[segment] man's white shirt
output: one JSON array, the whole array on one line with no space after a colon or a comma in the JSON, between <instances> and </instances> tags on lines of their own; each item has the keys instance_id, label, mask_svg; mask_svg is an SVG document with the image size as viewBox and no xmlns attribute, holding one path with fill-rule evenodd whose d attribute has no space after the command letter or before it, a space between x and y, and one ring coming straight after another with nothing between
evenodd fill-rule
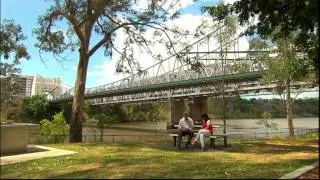
<instances>
[{"instance_id":1,"label":"man's white shirt","mask_svg":"<svg viewBox=\"0 0 320 180\"><path fill-rule=\"evenodd\" d=\"M194 123L192 119L189 117L188 116L188 120L185 120L184 116L181 120L180 118L178 129L183 130L190 129L190 130L194 127ZM189 123L187 122L185 121L189 121Z\"/></svg>"}]
</instances>

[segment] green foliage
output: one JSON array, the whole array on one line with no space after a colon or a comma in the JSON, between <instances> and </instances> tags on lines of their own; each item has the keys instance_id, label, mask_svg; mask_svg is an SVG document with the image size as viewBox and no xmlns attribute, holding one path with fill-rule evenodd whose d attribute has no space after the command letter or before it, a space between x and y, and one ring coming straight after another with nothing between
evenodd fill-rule
<instances>
[{"instance_id":1,"label":"green foliage","mask_svg":"<svg viewBox=\"0 0 320 180\"><path fill-rule=\"evenodd\" d=\"M263 77L263 82L266 83L277 81L280 86L284 86L287 80L289 79L291 83L298 81L307 80L310 74L314 73L311 66L307 62L302 60L298 58L298 55L293 44L294 38L288 38L278 39L275 44L277 47L277 56L271 59L268 55L263 58L260 57L263 62L268 69L266 73Z\"/></svg>"},{"instance_id":2,"label":"green foliage","mask_svg":"<svg viewBox=\"0 0 320 180\"><path fill-rule=\"evenodd\" d=\"M126 113L121 105L116 105L98 106L91 106L90 104L86 104L84 110L85 108L85 113L87 114L89 118L88 117L89 121L91 116L91 118L98 114L104 114L108 116L117 116L113 118L115 122L123 122L128 121L128 117L127 117Z\"/></svg>"},{"instance_id":3,"label":"green foliage","mask_svg":"<svg viewBox=\"0 0 320 180\"><path fill-rule=\"evenodd\" d=\"M50 135L51 133L51 124L49 120L45 119L44 119L40 121L40 134L43 135Z\"/></svg>"},{"instance_id":4,"label":"green foliage","mask_svg":"<svg viewBox=\"0 0 320 180\"><path fill-rule=\"evenodd\" d=\"M319 138L319 131L315 131L317 132L308 132L304 134L304 137L309 138Z\"/></svg>"},{"instance_id":5,"label":"green foliage","mask_svg":"<svg viewBox=\"0 0 320 180\"><path fill-rule=\"evenodd\" d=\"M263 37L271 37L273 41L283 38L289 38L294 32L297 37L294 42L298 50L308 57L302 57L303 60L308 61L313 61L313 64L318 76L319 72L319 51L318 53L319 45L319 5L317 0L305 1L296 0L288 1L271 0L267 1L251 0L243 1L236 1L232 4L225 5L223 4L216 6L203 7L203 11L209 12L210 15L222 21L230 15L235 13L238 17L239 23L241 25L249 24L245 34L249 35L258 34ZM257 14L258 18L258 23L254 25L250 23Z\"/></svg>"},{"instance_id":6,"label":"green foliage","mask_svg":"<svg viewBox=\"0 0 320 180\"><path fill-rule=\"evenodd\" d=\"M23 101L23 109L22 107L23 114L27 120L34 122L40 122L40 120L41 120L48 117L48 109L49 105L45 95L36 95L24 100Z\"/></svg>"},{"instance_id":7,"label":"green foliage","mask_svg":"<svg viewBox=\"0 0 320 180\"><path fill-rule=\"evenodd\" d=\"M40 134L43 135L43 143L51 143L64 142L65 137L69 134L69 124L66 123L63 115L63 111L62 111L58 113L56 113L53 117L53 121L50 122L48 119L44 119L40 121Z\"/></svg>"},{"instance_id":8,"label":"green foliage","mask_svg":"<svg viewBox=\"0 0 320 180\"><path fill-rule=\"evenodd\" d=\"M279 118L286 118L286 112L285 101L278 99L254 99L248 100L239 98L226 98L227 108L226 114L227 118L237 119L240 118L259 118L264 111L270 112L274 117ZM312 99L297 99L293 107L293 111L296 117L319 117L319 98L314 98ZM208 105L208 109L210 114L217 118L222 118L222 114L221 99L212 99L214 100L209 100Z\"/></svg>"},{"instance_id":9,"label":"green foliage","mask_svg":"<svg viewBox=\"0 0 320 180\"><path fill-rule=\"evenodd\" d=\"M58 113L53 116L53 120L51 124L51 135L68 135L69 131L69 126L65 121L65 119L63 115L63 111L62 111Z\"/></svg>"},{"instance_id":10,"label":"green foliage","mask_svg":"<svg viewBox=\"0 0 320 180\"><path fill-rule=\"evenodd\" d=\"M244 63L240 61L236 62L232 65L232 67L233 71L235 72L242 73L249 72L250 70L250 65L246 63Z\"/></svg>"},{"instance_id":11,"label":"green foliage","mask_svg":"<svg viewBox=\"0 0 320 180\"><path fill-rule=\"evenodd\" d=\"M294 41L297 35L293 33L287 37L277 39L275 43L277 52L277 55L274 57L264 56L263 58L259 57L264 64L267 69L262 78L262 82L266 84L273 83L277 84L275 90L281 98L285 97L286 101L287 115L288 124L290 136L294 137L294 129L292 120L293 116L292 107L295 101L295 97L291 98L291 87L295 82L304 81L311 81L307 79L311 77L309 74L314 74L313 67L306 61L301 58L301 51L300 53L295 50L298 49L294 46ZM302 92L304 88L299 88L300 92Z\"/></svg>"},{"instance_id":12,"label":"green foliage","mask_svg":"<svg viewBox=\"0 0 320 180\"><path fill-rule=\"evenodd\" d=\"M5 59L9 59L13 54L14 56L14 61L13 59L14 64L19 64L19 62L21 58L30 58L30 57L24 45L19 43L27 38L22 34L22 29L20 25L16 25L13 20L10 20L4 19L0 28L1 41L0 48L0 56L4 58ZM4 74L8 71L2 71L4 69L1 69L1 76L2 75L6 76L6 74ZM2 63L1 61L1 65L3 65Z\"/></svg>"},{"instance_id":13,"label":"green foliage","mask_svg":"<svg viewBox=\"0 0 320 180\"><path fill-rule=\"evenodd\" d=\"M93 117L96 121L96 124L99 129L104 129L106 125L112 122L116 122L118 118L119 117L115 114L110 114L100 113L102 114L97 114Z\"/></svg>"},{"instance_id":14,"label":"green foliage","mask_svg":"<svg viewBox=\"0 0 320 180\"><path fill-rule=\"evenodd\" d=\"M166 120L168 111L166 104L160 104L153 103L155 104L151 104L131 105L127 105L127 113L131 121L137 121L135 122L142 121L150 121L148 122L162 121Z\"/></svg>"},{"instance_id":15,"label":"green foliage","mask_svg":"<svg viewBox=\"0 0 320 180\"><path fill-rule=\"evenodd\" d=\"M6 103L14 101L14 95L19 92L18 83L17 84L18 75L22 70L17 66L20 64L20 60L24 58L29 59L30 57L25 46L20 42L26 39L22 32L22 29L20 25L16 25L13 20L8 20L4 19L1 24L0 29L0 35L1 39L0 44L0 59L1 57L0 66L0 76L1 86L0 91L1 89L0 95L1 109L6 108L2 106Z\"/></svg>"}]
</instances>

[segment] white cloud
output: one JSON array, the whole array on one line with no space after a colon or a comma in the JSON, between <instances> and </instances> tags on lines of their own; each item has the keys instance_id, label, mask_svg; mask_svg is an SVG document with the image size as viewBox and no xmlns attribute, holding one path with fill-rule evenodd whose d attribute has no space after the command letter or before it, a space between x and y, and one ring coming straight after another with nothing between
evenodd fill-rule
<instances>
[{"instance_id":1,"label":"white cloud","mask_svg":"<svg viewBox=\"0 0 320 180\"><path fill-rule=\"evenodd\" d=\"M121 79L129 75L120 74L116 74L115 70L117 62L120 57L118 53L114 52L111 60L102 62L102 64L96 65L93 69L93 71L88 72L88 76L96 79L96 86L101 85L113 82ZM216 26L213 25L212 17L203 15L182 14L179 18L166 22L167 27L171 27L176 26L190 32L194 32L198 25L203 21L209 24L206 33L213 31ZM142 68L147 68L155 64L157 61L152 58L146 51L145 49L141 49L137 46L134 46L135 52L134 57L139 60L139 62ZM168 57L169 55L164 44L156 44L150 48L153 54L160 54L164 57ZM120 50L122 49L126 36L126 34L122 31L117 31L117 41L113 44ZM192 36L188 36L178 41L182 44L179 44L175 46L177 50L184 48L183 42L184 43L190 44L198 40ZM249 45L246 37L239 38L239 50L241 51L248 50ZM146 39L155 39L154 35L153 37L154 29L149 28L146 33L145 36ZM164 64L164 71L168 70L169 64L172 68L174 59L172 58ZM210 43L210 51L218 47L217 41L212 39L209 43ZM187 6L193 3L193 0L188 0L184 1L181 1L182 6ZM197 47L199 51L207 51L207 45ZM243 27L238 29L236 34L239 34L244 29ZM190 51L196 51L196 47ZM149 72L152 76L153 72ZM143 4L143 0L141 0L142 5ZM170 32L167 34L172 35ZM165 36L163 39L167 39ZM234 56L234 54L231 55Z\"/></svg>"},{"instance_id":2,"label":"white cloud","mask_svg":"<svg viewBox=\"0 0 320 180\"><path fill-rule=\"evenodd\" d=\"M232 4L237 1L239 0L223 0L223 3L226 4Z\"/></svg>"},{"instance_id":3,"label":"white cloud","mask_svg":"<svg viewBox=\"0 0 320 180\"><path fill-rule=\"evenodd\" d=\"M158 6L160 6L164 8L166 10L168 10L169 15L171 15L177 11L186 7L193 4L195 2L192 0L167 0L163 1L158 1ZM133 7L133 9L140 11L145 11L148 7L152 1L148 0L137 0L137 1ZM174 5L176 6L171 7L169 6ZM177 5L176 3L177 1Z\"/></svg>"},{"instance_id":4,"label":"white cloud","mask_svg":"<svg viewBox=\"0 0 320 180\"><path fill-rule=\"evenodd\" d=\"M88 77L95 77L97 85L101 85L119 80L123 78L125 76L121 74L116 74L115 71L116 61L109 60L111 61L105 61L101 64L99 65L95 65L93 69L94 69L93 71L89 72L88 73Z\"/></svg>"},{"instance_id":5,"label":"white cloud","mask_svg":"<svg viewBox=\"0 0 320 180\"><path fill-rule=\"evenodd\" d=\"M116 64L121 55L117 54L115 51L111 61L105 61L101 64L94 66L93 71L88 72L88 76L92 78L96 78L96 84L99 85L107 84L128 76L129 75L116 74L115 70ZM202 20L206 20L211 22L211 17L193 15L191 14L184 14L178 18L170 21L166 24L168 27L177 26L183 29L191 32L195 31L196 27L200 24ZM146 53L146 49L141 49L137 46L135 46L135 58L139 60L140 65L143 69L151 66L156 63L156 59L154 61L150 54ZM150 47L151 51L155 54L161 54L164 58L170 55L166 52L166 48L164 44L156 44ZM120 50L122 49L126 36L123 31L117 31L117 39L115 43L115 47ZM150 39L154 38L153 33L154 29L149 28L147 31L145 37L146 39ZM192 36L187 37L180 40L189 44L197 40ZM181 45L174 46L178 50L179 50L185 47ZM169 35L172 35L172 33L168 32ZM192 25L189 23L192 22Z\"/></svg>"}]
</instances>

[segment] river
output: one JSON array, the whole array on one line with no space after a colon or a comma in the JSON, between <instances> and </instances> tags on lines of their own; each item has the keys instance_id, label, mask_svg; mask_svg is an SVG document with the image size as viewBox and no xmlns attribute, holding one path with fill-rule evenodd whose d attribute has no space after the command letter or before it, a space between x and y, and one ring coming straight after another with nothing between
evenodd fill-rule
<instances>
[{"instance_id":1,"label":"river","mask_svg":"<svg viewBox=\"0 0 320 180\"><path fill-rule=\"evenodd\" d=\"M120 123L116 123L111 125L105 129L104 134L106 135L110 134L119 135L126 135L135 134L144 135L148 134L153 133L155 129L159 132L166 132L166 122L161 121L156 124L151 122L140 122ZM257 119L227 119L227 133L232 134L238 134L259 133L265 133L265 128L256 124ZM300 129L303 128L319 128L319 117L312 118L294 118L293 120L294 128ZM269 132L279 131L284 132L288 132L288 124L286 118L275 118L270 121L277 124L277 130L269 130ZM221 120L213 120L213 124L222 126L215 129L216 133L222 133L223 127L222 129L223 121ZM85 127L83 131L85 136L86 135L94 134L98 133L93 128L89 128Z\"/></svg>"}]
</instances>

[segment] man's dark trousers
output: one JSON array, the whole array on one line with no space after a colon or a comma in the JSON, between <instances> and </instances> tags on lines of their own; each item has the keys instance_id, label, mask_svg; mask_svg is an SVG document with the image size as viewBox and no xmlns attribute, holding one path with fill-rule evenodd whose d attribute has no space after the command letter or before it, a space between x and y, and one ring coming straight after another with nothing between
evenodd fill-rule
<instances>
[{"instance_id":1,"label":"man's dark trousers","mask_svg":"<svg viewBox=\"0 0 320 180\"><path fill-rule=\"evenodd\" d=\"M179 130L178 135L178 148L180 149L181 142L182 140L182 136L183 136L187 135L188 137L188 142L186 144L186 148L187 148L189 147L187 146L191 144L191 140L193 137L194 133L193 131L188 129L189 130Z\"/></svg>"}]
</instances>

